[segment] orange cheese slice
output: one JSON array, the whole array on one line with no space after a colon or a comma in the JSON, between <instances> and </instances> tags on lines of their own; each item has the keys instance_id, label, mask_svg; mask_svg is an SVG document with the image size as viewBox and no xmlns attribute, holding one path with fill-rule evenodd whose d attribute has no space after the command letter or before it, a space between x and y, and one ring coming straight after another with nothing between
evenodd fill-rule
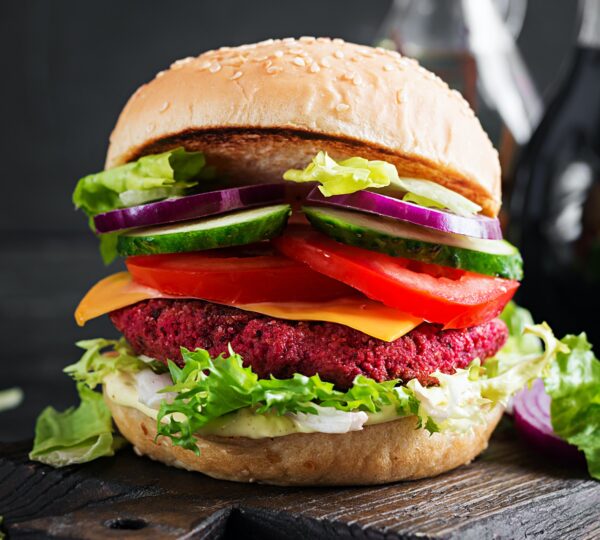
<instances>
[{"instance_id":1,"label":"orange cheese slice","mask_svg":"<svg viewBox=\"0 0 600 540\"><path fill-rule=\"evenodd\" d=\"M373 337L389 342L402 337L424 321L393 308L360 296L343 298L324 302L299 302L230 304L234 307L281 319L304 321L322 321L338 323L360 331ZM156 298L185 298L166 295L157 290L134 283L128 272L121 272L105 278L92 287L82 300L76 310L75 317L78 324L82 327L87 321L123 307L145 300Z\"/></svg>"}]
</instances>

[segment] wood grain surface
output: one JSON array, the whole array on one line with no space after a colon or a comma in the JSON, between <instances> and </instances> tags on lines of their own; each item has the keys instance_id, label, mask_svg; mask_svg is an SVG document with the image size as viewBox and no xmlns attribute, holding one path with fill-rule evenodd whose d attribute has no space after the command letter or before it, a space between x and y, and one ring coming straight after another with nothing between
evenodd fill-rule
<instances>
[{"instance_id":1,"label":"wood grain surface","mask_svg":"<svg viewBox=\"0 0 600 540\"><path fill-rule=\"evenodd\" d=\"M562 466L548 461L528 449L517 439L508 421L504 421L494 436L487 451L472 464L433 479L368 488L289 488L225 482L167 467L135 455L131 449L122 450L115 458L105 458L86 465L57 470L29 461L26 456L30 443L24 442L0 445L0 514L5 516L5 526L10 538L112 538L285 538L289 540L309 538L395 539L406 538L524 538L589 539L600 538L600 483L590 480L583 468Z\"/></svg>"}]
</instances>

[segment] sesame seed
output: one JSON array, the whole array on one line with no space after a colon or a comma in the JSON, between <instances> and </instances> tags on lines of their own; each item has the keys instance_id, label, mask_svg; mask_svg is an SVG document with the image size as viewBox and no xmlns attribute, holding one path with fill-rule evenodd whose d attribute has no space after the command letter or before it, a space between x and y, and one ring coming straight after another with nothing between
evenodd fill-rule
<instances>
[{"instance_id":1,"label":"sesame seed","mask_svg":"<svg viewBox=\"0 0 600 540\"><path fill-rule=\"evenodd\" d=\"M170 104L167 100L166 102L165 100L159 109L159 113L161 113L165 111L169 108Z\"/></svg>"},{"instance_id":2,"label":"sesame seed","mask_svg":"<svg viewBox=\"0 0 600 540\"><path fill-rule=\"evenodd\" d=\"M165 72L164 70L162 71L161 71L156 74L156 78L160 78L160 77L164 76Z\"/></svg>"},{"instance_id":3,"label":"sesame seed","mask_svg":"<svg viewBox=\"0 0 600 540\"><path fill-rule=\"evenodd\" d=\"M347 80L353 80L356 74L354 73L356 72L349 72L347 73L343 73L341 77L342 79Z\"/></svg>"},{"instance_id":4,"label":"sesame seed","mask_svg":"<svg viewBox=\"0 0 600 540\"><path fill-rule=\"evenodd\" d=\"M273 74L278 72L283 71L283 68L278 66L271 66L266 69L266 72L269 74Z\"/></svg>"},{"instance_id":5,"label":"sesame seed","mask_svg":"<svg viewBox=\"0 0 600 540\"><path fill-rule=\"evenodd\" d=\"M274 40L272 39L269 39L262 41L257 44L262 46L266 45L270 45L274 43Z\"/></svg>"},{"instance_id":6,"label":"sesame seed","mask_svg":"<svg viewBox=\"0 0 600 540\"><path fill-rule=\"evenodd\" d=\"M221 47L218 50L222 52L226 52L231 50L231 47L225 46Z\"/></svg>"},{"instance_id":7,"label":"sesame seed","mask_svg":"<svg viewBox=\"0 0 600 540\"><path fill-rule=\"evenodd\" d=\"M313 73L317 73L321 70L320 69L319 65L315 62L313 63L312 63L309 70Z\"/></svg>"},{"instance_id":8,"label":"sesame seed","mask_svg":"<svg viewBox=\"0 0 600 540\"><path fill-rule=\"evenodd\" d=\"M221 70L221 65L217 62L215 62L210 66L209 71L212 73L216 73Z\"/></svg>"},{"instance_id":9,"label":"sesame seed","mask_svg":"<svg viewBox=\"0 0 600 540\"><path fill-rule=\"evenodd\" d=\"M314 43L316 40L316 38L311 36L304 36L300 37L299 41L305 43Z\"/></svg>"},{"instance_id":10,"label":"sesame seed","mask_svg":"<svg viewBox=\"0 0 600 540\"><path fill-rule=\"evenodd\" d=\"M243 74L241 71L236 71L230 78L230 80L235 80L240 78Z\"/></svg>"},{"instance_id":11,"label":"sesame seed","mask_svg":"<svg viewBox=\"0 0 600 540\"><path fill-rule=\"evenodd\" d=\"M265 55L264 56L260 56L253 59L254 61L258 62L262 62L268 59L269 57Z\"/></svg>"},{"instance_id":12,"label":"sesame seed","mask_svg":"<svg viewBox=\"0 0 600 540\"><path fill-rule=\"evenodd\" d=\"M334 56L339 59L343 59L345 55L343 55L345 54L341 51L338 50L334 52Z\"/></svg>"},{"instance_id":13,"label":"sesame seed","mask_svg":"<svg viewBox=\"0 0 600 540\"><path fill-rule=\"evenodd\" d=\"M340 38L335 38L331 41L335 44L343 44L344 42L344 40Z\"/></svg>"},{"instance_id":14,"label":"sesame seed","mask_svg":"<svg viewBox=\"0 0 600 540\"><path fill-rule=\"evenodd\" d=\"M284 38L283 37L282 42L286 44L291 43L295 43L295 38L291 37L287 37L289 38Z\"/></svg>"},{"instance_id":15,"label":"sesame seed","mask_svg":"<svg viewBox=\"0 0 600 540\"><path fill-rule=\"evenodd\" d=\"M300 55L304 55L307 53L301 48L293 48L295 49L291 49L288 51L292 54Z\"/></svg>"},{"instance_id":16,"label":"sesame seed","mask_svg":"<svg viewBox=\"0 0 600 540\"><path fill-rule=\"evenodd\" d=\"M355 86L361 86L363 82L360 76L356 75L353 79L353 81L352 81Z\"/></svg>"},{"instance_id":17,"label":"sesame seed","mask_svg":"<svg viewBox=\"0 0 600 540\"><path fill-rule=\"evenodd\" d=\"M276 50L274 54L275 57L280 58L284 56L284 52L281 50Z\"/></svg>"},{"instance_id":18,"label":"sesame seed","mask_svg":"<svg viewBox=\"0 0 600 540\"><path fill-rule=\"evenodd\" d=\"M226 66L237 66L245 62L245 58L240 56L236 57L234 57L226 59L224 59L220 61L221 65Z\"/></svg>"},{"instance_id":19,"label":"sesame seed","mask_svg":"<svg viewBox=\"0 0 600 540\"><path fill-rule=\"evenodd\" d=\"M178 68L195 60L195 58L190 56L176 61L170 66L173 68Z\"/></svg>"},{"instance_id":20,"label":"sesame seed","mask_svg":"<svg viewBox=\"0 0 600 540\"><path fill-rule=\"evenodd\" d=\"M204 61L204 62L200 64L199 69L201 70L205 70L209 68L212 64L212 62L210 61Z\"/></svg>"},{"instance_id":21,"label":"sesame seed","mask_svg":"<svg viewBox=\"0 0 600 540\"><path fill-rule=\"evenodd\" d=\"M384 71L389 72L394 70L394 66L390 64L385 64L383 67Z\"/></svg>"},{"instance_id":22,"label":"sesame seed","mask_svg":"<svg viewBox=\"0 0 600 540\"><path fill-rule=\"evenodd\" d=\"M402 104L404 100L404 90L398 90L396 93L396 100L398 104Z\"/></svg>"},{"instance_id":23,"label":"sesame seed","mask_svg":"<svg viewBox=\"0 0 600 540\"><path fill-rule=\"evenodd\" d=\"M350 109L350 107L349 105L344 103L341 103L336 106L336 110L339 112L342 112Z\"/></svg>"},{"instance_id":24,"label":"sesame seed","mask_svg":"<svg viewBox=\"0 0 600 540\"><path fill-rule=\"evenodd\" d=\"M299 57L295 57L292 62L296 65L301 66L305 66L306 64L303 58Z\"/></svg>"},{"instance_id":25,"label":"sesame seed","mask_svg":"<svg viewBox=\"0 0 600 540\"><path fill-rule=\"evenodd\" d=\"M353 62L359 62L360 60L361 59L357 56L354 56L349 59Z\"/></svg>"},{"instance_id":26,"label":"sesame seed","mask_svg":"<svg viewBox=\"0 0 600 540\"><path fill-rule=\"evenodd\" d=\"M321 66L328 68L331 67L331 57L327 56L326 56L321 59Z\"/></svg>"},{"instance_id":27,"label":"sesame seed","mask_svg":"<svg viewBox=\"0 0 600 540\"><path fill-rule=\"evenodd\" d=\"M329 43L330 41L330 39L325 37L318 37L316 41L320 43Z\"/></svg>"}]
</instances>

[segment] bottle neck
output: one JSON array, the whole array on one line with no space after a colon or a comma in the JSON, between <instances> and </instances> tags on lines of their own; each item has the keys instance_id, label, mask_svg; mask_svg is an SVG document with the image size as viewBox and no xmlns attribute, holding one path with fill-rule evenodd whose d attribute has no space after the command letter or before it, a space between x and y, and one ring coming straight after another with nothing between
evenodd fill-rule
<instances>
[{"instance_id":1,"label":"bottle neck","mask_svg":"<svg viewBox=\"0 0 600 540\"><path fill-rule=\"evenodd\" d=\"M581 20L581 25L577 41L579 46L589 48L600 49L600 0L581 0L580 4Z\"/></svg>"}]
</instances>

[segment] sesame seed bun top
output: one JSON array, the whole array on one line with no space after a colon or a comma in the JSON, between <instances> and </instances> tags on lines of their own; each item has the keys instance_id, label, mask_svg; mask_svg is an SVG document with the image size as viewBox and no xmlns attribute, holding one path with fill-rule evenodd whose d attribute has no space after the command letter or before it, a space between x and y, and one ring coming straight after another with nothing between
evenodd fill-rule
<instances>
[{"instance_id":1,"label":"sesame seed bun top","mask_svg":"<svg viewBox=\"0 0 600 540\"><path fill-rule=\"evenodd\" d=\"M335 158L358 156L389 161L395 164L401 175L430 179L457 191L482 206L484 214L496 216L501 204L500 169L498 155L467 102L440 79L411 60L391 51L322 38L288 38L232 48L226 47L177 61L135 92L126 105L111 136L106 165L110 168L147 154L182 145L189 149L202 150L223 175L242 182L278 181L286 169L304 167L317 151L324 150Z\"/></svg>"}]
</instances>

